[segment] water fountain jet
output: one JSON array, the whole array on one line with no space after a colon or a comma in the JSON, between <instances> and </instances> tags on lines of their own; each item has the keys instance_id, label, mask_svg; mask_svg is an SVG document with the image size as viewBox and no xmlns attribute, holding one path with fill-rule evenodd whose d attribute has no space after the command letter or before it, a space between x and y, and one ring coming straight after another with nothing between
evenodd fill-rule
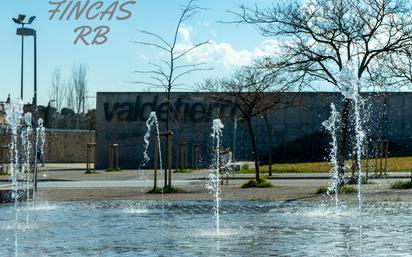
<instances>
[{"instance_id":1,"label":"water fountain jet","mask_svg":"<svg viewBox=\"0 0 412 257\"><path fill-rule=\"evenodd\" d=\"M143 168L150 160L150 158L148 154L148 150L150 143L150 138L151 130L152 126L155 126L155 134L156 138L155 143L156 145L155 150L158 154L157 158L153 158L156 163L158 158L159 159L159 163L162 181L164 177L162 160L162 156L160 140L160 134L158 121L157 117L156 112L151 112L146 122L147 130L147 131L144 137L144 148L143 157L144 157L143 161L140 166L140 171L142 176L143 174ZM164 196L163 187L161 187L162 201L162 205L163 211L164 213ZM157 176L155 176L154 179L154 186L153 191L155 192L157 189Z\"/></svg>"},{"instance_id":2,"label":"water fountain jet","mask_svg":"<svg viewBox=\"0 0 412 257\"><path fill-rule=\"evenodd\" d=\"M220 219L219 215L220 201L220 175L219 171L220 167L220 150L222 131L224 127L220 119L214 119L213 122L213 132L211 135L213 139L213 157L208 178L207 188L210 190L214 197L214 201L215 203L214 207L214 211L216 226L216 233L219 234L220 230Z\"/></svg>"},{"instance_id":3,"label":"water fountain jet","mask_svg":"<svg viewBox=\"0 0 412 257\"><path fill-rule=\"evenodd\" d=\"M338 193L338 187L342 183L340 175L339 177L338 154L338 146L337 133L340 126L340 116L336 109L336 107L332 102L331 107L331 115L329 119L322 123L322 126L328 131L332 138L330 145L329 160L332 166L330 172L331 180L331 184L328 190L328 193L335 193L335 199L336 209L338 206L338 200L339 202Z\"/></svg>"}]
</instances>

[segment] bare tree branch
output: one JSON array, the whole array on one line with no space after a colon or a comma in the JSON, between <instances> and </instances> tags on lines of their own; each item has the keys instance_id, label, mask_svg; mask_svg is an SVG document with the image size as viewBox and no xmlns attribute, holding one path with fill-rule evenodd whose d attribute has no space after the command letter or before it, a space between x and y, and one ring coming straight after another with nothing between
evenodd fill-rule
<instances>
[{"instance_id":1,"label":"bare tree branch","mask_svg":"<svg viewBox=\"0 0 412 257\"><path fill-rule=\"evenodd\" d=\"M154 66L154 70L146 70L136 71L133 73L144 74L151 74L150 79L155 82L141 81L136 81L132 83L154 86L164 86L167 92L168 105L166 130L170 130L171 104L171 91L184 83L178 83L184 76L194 72L211 70L211 68L202 67L205 63L184 63L183 59L197 49L209 43L208 41L187 45L178 44L179 34L184 22L188 21L192 16L205 9L198 6L198 0L189 0L185 6L183 6L170 42L163 37L156 33L144 30L138 30L143 34L161 41L164 46L154 42L136 41L131 41L134 43L141 44L139 45L154 47L165 52L165 57L160 59L159 64L148 63Z\"/></svg>"},{"instance_id":2,"label":"bare tree branch","mask_svg":"<svg viewBox=\"0 0 412 257\"><path fill-rule=\"evenodd\" d=\"M150 46L158 48L168 52L170 52L170 49L159 45L154 43L145 42L137 41L131 41L129 42L134 43L142 45Z\"/></svg>"},{"instance_id":3,"label":"bare tree branch","mask_svg":"<svg viewBox=\"0 0 412 257\"><path fill-rule=\"evenodd\" d=\"M159 35L158 34L143 30L136 30L144 34L150 35L157 38L163 42L168 48L171 48L171 46L164 38Z\"/></svg>"},{"instance_id":4,"label":"bare tree branch","mask_svg":"<svg viewBox=\"0 0 412 257\"><path fill-rule=\"evenodd\" d=\"M79 118L81 113L85 113L86 104L87 98L87 91L88 93L86 76L87 74L87 67L83 64L79 64L81 65L74 65L72 69L72 87L74 94L75 105L75 109L77 116L76 128L78 129L79 127Z\"/></svg>"},{"instance_id":5,"label":"bare tree branch","mask_svg":"<svg viewBox=\"0 0 412 257\"><path fill-rule=\"evenodd\" d=\"M66 98L67 92L67 88L68 84L66 83L62 77L60 68L56 68L52 71L51 76L51 86L49 94L49 100L54 100L57 112L59 112L62 108Z\"/></svg>"}]
</instances>

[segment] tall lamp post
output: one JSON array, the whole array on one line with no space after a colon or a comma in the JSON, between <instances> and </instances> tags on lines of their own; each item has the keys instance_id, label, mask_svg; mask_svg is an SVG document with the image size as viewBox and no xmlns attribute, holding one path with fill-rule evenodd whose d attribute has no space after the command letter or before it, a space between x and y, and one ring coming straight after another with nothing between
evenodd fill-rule
<instances>
[{"instance_id":1,"label":"tall lamp post","mask_svg":"<svg viewBox=\"0 0 412 257\"><path fill-rule=\"evenodd\" d=\"M13 18L14 22L23 26L17 29L17 35L22 37L22 72L21 77L22 75L21 82L22 80L21 89L21 96L23 101L23 50L24 43L23 38L26 36L33 36L34 42L34 93L32 105L33 105L33 118L35 126L37 126L37 34L35 29L23 27L27 24L32 24L36 17L34 16L29 18L28 22L24 22L26 16L20 14L17 19ZM34 149L34 153L35 163L33 180L34 186L34 192L37 192L37 149Z\"/></svg>"},{"instance_id":2,"label":"tall lamp post","mask_svg":"<svg viewBox=\"0 0 412 257\"><path fill-rule=\"evenodd\" d=\"M20 97L23 102L23 94L24 76L24 35L21 35L21 88ZM36 17L34 16L30 17L28 21L29 22L24 22L26 15L19 14L17 18L12 18L12 19L15 23L21 25L22 27L20 28L24 29L24 27L26 24L30 24L34 21Z\"/></svg>"}]
</instances>

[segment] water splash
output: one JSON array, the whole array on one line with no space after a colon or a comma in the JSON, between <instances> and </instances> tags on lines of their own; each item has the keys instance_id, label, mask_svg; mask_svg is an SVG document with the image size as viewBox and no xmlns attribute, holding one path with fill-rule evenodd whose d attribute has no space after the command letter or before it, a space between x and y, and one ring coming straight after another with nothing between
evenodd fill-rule
<instances>
[{"instance_id":1,"label":"water splash","mask_svg":"<svg viewBox=\"0 0 412 257\"><path fill-rule=\"evenodd\" d=\"M156 132L158 146L160 163L160 170L162 170L162 161L160 147L160 134L157 116L155 112L151 112L149 117L146 122L147 130L147 131L144 137L144 151L143 155L144 159L141 165L141 167L143 167L147 165L147 164L150 160L150 158L147 152L150 144L150 141L149 141L151 133L151 127L155 125L155 134Z\"/></svg>"},{"instance_id":2,"label":"water splash","mask_svg":"<svg viewBox=\"0 0 412 257\"><path fill-rule=\"evenodd\" d=\"M150 158L148 154L148 150L150 143L151 128L155 125L155 135L157 140L159 165L160 169L161 176L161 181L165 180L164 179L164 176L162 160L162 156L160 138L160 134L157 116L155 112L151 112L149 117L146 122L147 130L147 131L144 137L144 145L143 160L140 167L141 176L144 176L143 169L143 167L147 165L147 164L150 160ZM164 198L163 187L161 187L162 200L162 204L163 214L164 212ZM153 189L156 190L156 188Z\"/></svg>"},{"instance_id":3,"label":"water splash","mask_svg":"<svg viewBox=\"0 0 412 257\"><path fill-rule=\"evenodd\" d=\"M18 181L21 174L19 167L19 161L20 157L19 152L19 140L18 135L21 125L22 120L21 120L23 113L23 103L20 99L6 104L5 108L6 118L5 116L8 131L11 133L10 146L9 145L10 157L9 173L13 188L12 197L16 203L19 197L18 192L19 183Z\"/></svg>"},{"instance_id":4,"label":"water splash","mask_svg":"<svg viewBox=\"0 0 412 257\"><path fill-rule=\"evenodd\" d=\"M358 193L359 209L363 208L362 207L362 185L363 177L362 164L361 162L364 151L364 142L366 137L366 133L363 128L362 113L363 113L364 101L360 95L359 88L360 84L354 65L351 61L348 61L342 70L340 77L341 82L340 83L344 97L352 100L354 108L354 115L353 122L355 129L355 135L356 143L355 147L356 157L356 166L358 173Z\"/></svg>"},{"instance_id":5,"label":"water splash","mask_svg":"<svg viewBox=\"0 0 412 257\"><path fill-rule=\"evenodd\" d=\"M35 143L35 147L36 153L34 159L34 190L36 193L37 187L37 172L38 174L37 163L38 159L41 159L44 154L45 136L45 129L43 124L45 123L43 121L40 117L37 122L36 132ZM35 196L33 196L33 199L35 199ZM41 164L44 165L44 163Z\"/></svg>"},{"instance_id":6,"label":"water splash","mask_svg":"<svg viewBox=\"0 0 412 257\"><path fill-rule=\"evenodd\" d=\"M39 148L40 156L41 157L43 158L44 154L44 147L46 139L45 136L45 131L44 122L41 118L38 120L37 131L37 140L36 138L37 147Z\"/></svg>"},{"instance_id":7,"label":"water splash","mask_svg":"<svg viewBox=\"0 0 412 257\"><path fill-rule=\"evenodd\" d=\"M141 164L141 172L143 167L147 165L147 164L150 160L150 158L148 154L148 150L150 143L151 127L155 125L155 135L157 138L158 147L159 161L160 171L162 172L163 170L162 157L160 139L160 134L157 116L155 112L151 112L149 117L147 121L146 120L147 131L144 137L144 150L143 155L144 159L142 163Z\"/></svg>"},{"instance_id":8,"label":"water splash","mask_svg":"<svg viewBox=\"0 0 412 257\"><path fill-rule=\"evenodd\" d=\"M339 202L338 193L338 186L342 184L342 179L339 174L338 157L338 146L337 133L340 126L340 116L337 110L336 111L336 107L332 102L331 107L331 115L329 119L322 123L322 125L328 132L332 136L332 140L330 143L330 147L329 160L332 166L330 172L331 180L331 184L328 190L329 193L335 193L335 199L336 207L338 207L338 200Z\"/></svg>"},{"instance_id":9,"label":"water splash","mask_svg":"<svg viewBox=\"0 0 412 257\"><path fill-rule=\"evenodd\" d=\"M355 68L352 62L353 61L348 61L343 67L338 77L339 81L339 83L342 95L347 99L351 99L352 100L357 97L358 91L357 85L358 81L358 77L357 77Z\"/></svg>"},{"instance_id":10,"label":"water splash","mask_svg":"<svg viewBox=\"0 0 412 257\"><path fill-rule=\"evenodd\" d=\"M31 139L33 130L32 129L32 113L26 113L23 117L23 121L21 135L21 142L23 149L22 156L21 170L22 174L26 173L26 201L27 209L29 209L31 203L30 199L31 183L32 179L31 178L31 171L32 150L32 146ZM28 227L30 218L28 211L26 211L26 224Z\"/></svg>"},{"instance_id":11,"label":"water splash","mask_svg":"<svg viewBox=\"0 0 412 257\"><path fill-rule=\"evenodd\" d=\"M222 133L224 126L220 119L215 119L212 126L213 132L211 135L213 139L214 154L210 168L207 185L206 186L211 192L213 194L215 203L214 208L214 213L216 221L216 233L219 234L220 230L220 219L219 215L220 201L220 176L219 172L220 164L220 146L221 142L220 141Z\"/></svg>"},{"instance_id":12,"label":"water splash","mask_svg":"<svg viewBox=\"0 0 412 257\"><path fill-rule=\"evenodd\" d=\"M9 173L10 179L12 183L12 198L14 201L15 209L15 238L14 242L15 250L15 256L18 256L18 232L19 216L19 212L17 204L20 198L19 193L19 179L21 175L21 169L19 169L19 147L18 134L21 126L23 111L23 103L20 99L6 104L5 109L6 116L5 118L8 130L11 134L9 150L10 152L9 154L10 158Z\"/></svg>"},{"instance_id":13,"label":"water splash","mask_svg":"<svg viewBox=\"0 0 412 257\"><path fill-rule=\"evenodd\" d=\"M355 134L356 144L355 148L356 156L356 167L358 171L358 200L359 222L359 239L361 251L361 256L363 256L363 245L362 208L363 203L362 194L362 183L363 179L362 164L361 162L364 151L364 141L366 137L366 133L363 128L362 114L364 107L364 101L360 95L359 89L360 87L360 82L353 64L351 61L348 61L344 67L340 75L341 82L340 83L344 97L352 100L354 108L354 117L353 121L355 129Z\"/></svg>"},{"instance_id":14,"label":"water splash","mask_svg":"<svg viewBox=\"0 0 412 257\"><path fill-rule=\"evenodd\" d=\"M34 202L35 197L33 189L33 182L37 176L37 156L36 151L40 148L40 156L44 154L45 134L45 130L43 126L43 121L39 118L34 137L33 132L33 117L31 113L24 113L24 105L22 101L18 99L11 101L5 105L5 119L10 136L9 151L9 175L12 186L12 200L14 201L15 221L15 256L18 256L18 235L19 219L20 208L18 208L18 202L23 201L26 197L26 222L25 226L29 229L30 225L29 217L31 198Z\"/></svg>"}]
</instances>

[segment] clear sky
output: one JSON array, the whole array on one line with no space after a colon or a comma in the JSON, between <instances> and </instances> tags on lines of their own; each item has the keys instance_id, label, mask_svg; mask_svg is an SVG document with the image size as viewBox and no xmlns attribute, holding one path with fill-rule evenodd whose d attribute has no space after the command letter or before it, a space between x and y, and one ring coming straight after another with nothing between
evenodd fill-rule
<instances>
[{"instance_id":1,"label":"clear sky","mask_svg":"<svg viewBox=\"0 0 412 257\"><path fill-rule=\"evenodd\" d=\"M105 19L89 21L83 16L78 20L49 20L49 11L55 6L49 4L49 0L2 0L0 11L0 33L1 37L0 58L0 100L5 100L9 92L14 99L20 96L20 78L21 38L16 35L17 25L10 19L20 13L37 17L31 27L36 28L38 35L38 103L44 105L48 103L51 73L57 66L68 80L73 64L86 64L88 68L88 84L91 101L98 91L138 91L157 90L146 86L127 83L127 81L146 80L148 76L132 73L136 70L146 70L148 61L157 62L162 55L155 49L131 43L130 40L147 41L147 37L136 30L147 30L158 33L170 41L178 19L181 5L187 4L187 0L137 0L135 5L127 6L133 14L131 18L123 21ZM252 27L218 22L233 19L227 10L236 10L240 4L254 5L251 0L199 0L199 5L208 9L196 15L184 24L180 34L179 43L188 45L210 39L212 43L201 49L185 60L188 64L203 61L208 62L208 66L215 69L211 72L200 72L187 77L181 81L194 87L206 77L227 75L242 64L247 64L255 56L261 56L273 52L276 47L276 41L264 38ZM81 44L73 45L76 35L73 30L84 25L95 27L106 24L111 30L108 35L108 42L103 45L86 46ZM25 38L25 79L24 102L31 101L33 93L33 38ZM270 5L272 0L256 0L260 6ZM105 0L102 9L108 7L115 0ZM118 10L115 15L124 15ZM91 4L98 0L90 0ZM121 0L121 4L127 0Z\"/></svg>"}]
</instances>

